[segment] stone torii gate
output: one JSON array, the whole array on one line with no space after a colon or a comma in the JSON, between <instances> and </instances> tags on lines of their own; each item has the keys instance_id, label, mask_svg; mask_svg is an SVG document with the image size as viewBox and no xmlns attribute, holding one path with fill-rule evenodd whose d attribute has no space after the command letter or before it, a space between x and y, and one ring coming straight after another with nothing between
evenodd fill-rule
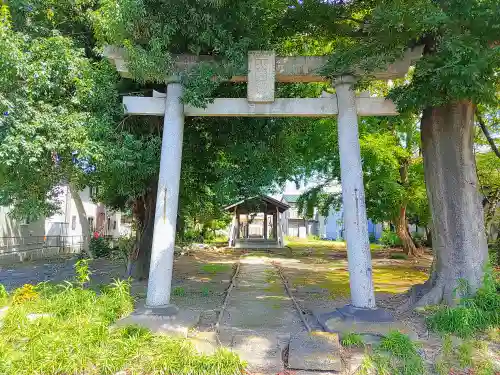
<instances>
[{"instance_id":1,"label":"stone torii gate","mask_svg":"<svg viewBox=\"0 0 500 375\"><path fill-rule=\"evenodd\" d=\"M319 98L275 98L275 82L327 82L328 78L317 73L326 62L327 57L276 57L273 51L253 51L248 54L248 76L233 77L230 81L237 82L247 81L247 98L217 98L205 108L198 108L182 103L183 87L175 78L166 79L166 94L154 92L152 97L124 96L123 103L128 115L141 115L164 116L160 167L150 271L148 285L146 307L162 315L172 315L179 311L170 304L170 298L181 165L184 117L189 116L312 117L327 117L338 116L338 135L341 169L342 197L350 279L351 305L336 312L319 316L318 320L323 323L335 316L348 317L363 320L392 320L389 315L376 307L372 274L372 267L368 233L358 130L358 116L379 116L398 115L393 102L382 98L356 95L352 88L356 76L340 76L333 79L336 94L324 94ZM372 73L376 79L386 80L404 77L411 64L421 56L421 48L408 51L402 60L388 66L386 70ZM127 67L125 55L121 49L109 47L104 52L123 76L130 77ZM211 56L176 56L176 67L181 73L199 62L210 60Z\"/></svg>"}]
</instances>

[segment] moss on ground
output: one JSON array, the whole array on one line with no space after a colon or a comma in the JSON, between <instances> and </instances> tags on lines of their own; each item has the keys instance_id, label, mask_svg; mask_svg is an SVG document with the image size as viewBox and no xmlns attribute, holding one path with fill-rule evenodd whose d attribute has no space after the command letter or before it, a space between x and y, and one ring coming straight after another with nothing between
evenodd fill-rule
<instances>
[{"instance_id":1,"label":"moss on ground","mask_svg":"<svg viewBox=\"0 0 500 375\"><path fill-rule=\"evenodd\" d=\"M348 296L350 290L348 269L346 263L342 261L337 262L329 262L328 270L322 271L304 271L302 275L293 278L292 283L295 287L299 286L304 287L319 287L329 291L331 299ZM390 267L373 265L373 276L376 292L380 292L396 294L405 292L414 284L424 282L428 277L427 273L405 265L394 265Z\"/></svg>"}]
</instances>

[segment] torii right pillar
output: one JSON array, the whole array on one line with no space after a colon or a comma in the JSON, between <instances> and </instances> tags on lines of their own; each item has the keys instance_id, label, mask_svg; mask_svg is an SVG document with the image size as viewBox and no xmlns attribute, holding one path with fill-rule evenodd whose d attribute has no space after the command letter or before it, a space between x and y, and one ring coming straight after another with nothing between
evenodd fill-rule
<instances>
[{"instance_id":1,"label":"torii right pillar","mask_svg":"<svg viewBox=\"0 0 500 375\"><path fill-rule=\"evenodd\" d=\"M352 86L355 82L354 76L345 76L337 78L334 82L338 105L338 137L340 157L344 225L345 229L345 237L347 245L352 306L358 308L371 309L376 308L372 275L372 269L366 210L358 126L358 119L355 93Z\"/></svg>"},{"instance_id":2,"label":"torii right pillar","mask_svg":"<svg viewBox=\"0 0 500 375\"><path fill-rule=\"evenodd\" d=\"M320 311L315 313L316 317L326 331L344 333L349 332L385 334L377 330L393 329L393 315L385 310L377 308L375 299L370 248L367 224L367 220L358 127L358 117L355 92L353 88L356 79L351 76L343 76L335 79L333 83L336 89L336 95L338 107L338 136L340 159L344 225L347 247L351 300L351 304L331 311Z\"/></svg>"}]
</instances>

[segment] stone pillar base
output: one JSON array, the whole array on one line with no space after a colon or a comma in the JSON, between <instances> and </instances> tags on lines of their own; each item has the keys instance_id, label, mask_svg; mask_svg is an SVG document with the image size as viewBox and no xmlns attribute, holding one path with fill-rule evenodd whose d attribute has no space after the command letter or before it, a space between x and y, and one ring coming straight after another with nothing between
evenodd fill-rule
<instances>
[{"instance_id":1,"label":"stone pillar base","mask_svg":"<svg viewBox=\"0 0 500 375\"><path fill-rule=\"evenodd\" d=\"M200 313L191 310L181 309L174 305L170 305L150 307L146 305L137 308L128 316L121 319L116 322L115 326L137 325L149 329L154 333L176 336L180 336L186 338L190 329L195 327L198 323L200 318Z\"/></svg>"},{"instance_id":2,"label":"stone pillar base","mask_svg":"<svg viewBox=\"0 0 500 375\"><path fill-rule=\"evenodd\" d=\"M395 330L407 335L413 340L418 340L418 335L407 326L399 322L395 321L393 314L389 311L381 308L369 309L356 308L350 304L332 311L322 311L314 312L314 316L325 331L334 333L338 333L341 337L349 333L356 333L361 335L366 343L377 341L391 331Z\"/></svg>"}]
</instances>

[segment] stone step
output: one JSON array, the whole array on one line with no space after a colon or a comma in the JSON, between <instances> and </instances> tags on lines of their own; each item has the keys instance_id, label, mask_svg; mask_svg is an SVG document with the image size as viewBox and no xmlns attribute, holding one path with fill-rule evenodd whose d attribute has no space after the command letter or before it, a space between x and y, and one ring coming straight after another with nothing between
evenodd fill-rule
<instances>
[{"instance_id":1,"label":"stone step","mask_svg":"<svg viewBox=\"0 0 500 375\"><path fill-rule=\"evenodd\" d=\"M342 363L340 353L339 335L333 333L319 332L314 332L310 333L306 332L293 336L290 341L288 359L288 368L295 370L337 371L340 372L342 368Z\"/></svg>"},{"instance_id":2,"label":"stone step","mask_svg":"<svg viewBox=\"0 0 500 375\"><path fill-rule=\"evenodd\" d=\"M284 371L284 364L282 359L284 347L283 344L283 339L278 336L255 336L243 334L234 336L231 345L231 350L239 355L242 360L248 362L248 371L253 374L277 374Z\"/></svg>"}]
</instances>

